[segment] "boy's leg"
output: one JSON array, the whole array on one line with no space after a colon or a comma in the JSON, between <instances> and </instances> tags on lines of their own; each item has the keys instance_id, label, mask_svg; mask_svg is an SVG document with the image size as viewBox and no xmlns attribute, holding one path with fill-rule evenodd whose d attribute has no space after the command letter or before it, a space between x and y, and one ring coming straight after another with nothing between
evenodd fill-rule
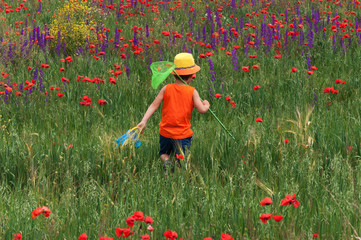
<instances>
[{"instance_id":1,"label":"boy's leg","mask_svg":"<svg viewBox=\"0 0 361 240\"><path fill-rule=\"evenodd\" d=\"M169 139L160 135L160 141L159 139L160 147L160 152L159 150L160 158L163 163L163 167L165 171L170 167L172 172L174 171L174 167L171 161L170 160L170 155L172 151L173 147L171 141L171 139Z\"/></svg>"},{"instance_id":2,"label":"boy's leg","mask_svg":"<svg viewBox=\"0 0 361 240\"><path fill-rule=\"evenodd\" d=\"M164 162L169 161L169 154L163 154L161 155L160 156L160 157L163 163Z\"/></svg>"}]
</instances>

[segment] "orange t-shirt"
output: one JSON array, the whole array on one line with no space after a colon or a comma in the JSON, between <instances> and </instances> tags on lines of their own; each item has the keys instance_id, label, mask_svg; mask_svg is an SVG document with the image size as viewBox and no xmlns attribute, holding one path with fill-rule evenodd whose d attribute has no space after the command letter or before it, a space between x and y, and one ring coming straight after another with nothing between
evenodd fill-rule
<instances>
[{"instance_id":1,"label":"orange t-shirt","mask_svg":"<svg viewBox=\"0 0 361 240\"><path fill-rule=\"evenodd\" d=\"M183 85L179 85L175 83L166 85L164 95L162 111L162 119L160 123L160 129L159 133L163 136L168 138L177 139L181 139L190 137L193 135L193 131L190 129L191 125L191 114L194 108L193 97L194 87Z\"/></svg>"}]
</instances>

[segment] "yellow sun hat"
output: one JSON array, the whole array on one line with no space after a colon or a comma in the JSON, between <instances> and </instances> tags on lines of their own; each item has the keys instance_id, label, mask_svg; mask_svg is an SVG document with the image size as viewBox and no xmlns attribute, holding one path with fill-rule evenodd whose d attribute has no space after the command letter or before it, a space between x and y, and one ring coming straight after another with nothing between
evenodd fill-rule
<instances>
[{"instance_id":1,"label":"yellow sun hat","mask_svg":"<svg viewBox=\"0 0 361 240\"><path fill-rule=\"evenodd\" d=\"M178 75L188 75L193 74L199 71L200 69L201 68L197 65L196 65L192 54L188 53L180 53L176 55L174 59L175 69L174 69ZM171 73L174 75L176 74L172 71Z\"/></svg>"}]
</instances>

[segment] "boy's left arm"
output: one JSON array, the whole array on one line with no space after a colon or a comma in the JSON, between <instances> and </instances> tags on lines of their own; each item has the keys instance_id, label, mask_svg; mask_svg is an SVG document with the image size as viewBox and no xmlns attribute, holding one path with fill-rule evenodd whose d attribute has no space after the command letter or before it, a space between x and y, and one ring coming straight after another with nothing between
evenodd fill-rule
<instances>
[{"instance_id":1,"label":"boy's left arm","mask_svg":"<svg viewBox=\"0 0 361 240\"><path fill-rule=\"evenodd\" d=\"M163 100L164 98L164 94L166 86L164 86L159 93L155 99L152 103L148 108L141 121L137 126L141 128L143 133L145 127L146 127L147 122L149 119L158 108L160 104Z\"/></svg>"}]
</instances>

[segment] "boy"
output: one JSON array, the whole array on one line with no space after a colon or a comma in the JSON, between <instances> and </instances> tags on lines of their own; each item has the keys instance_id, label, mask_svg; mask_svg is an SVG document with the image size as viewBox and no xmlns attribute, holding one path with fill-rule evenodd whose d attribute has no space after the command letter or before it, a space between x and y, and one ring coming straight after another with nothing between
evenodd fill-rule
<instances>
[{"instance_id":1,"label":"boy","mask_svg":"<svg viewBox=\"0 0 361 240\"><path fill-rule=\"evenodd\" d=\"M188 86L196 76L195 73L199 71L200 67L195 64L192 54L188 53L180 53L175 56L174 60L176 72L188 85L184 84L173 71L172 74L176 77L176 82L172 84L168 84L163 87L153 102L149 107L140 123L137 126L144 130L149 119L158 108L162 101L163 102L162 113L162 119L160 123L160 157L163 162L172 165L172 163L169 159L172 153L179 153L178 145L182 147L183 152L189 151L193 134L190 121L191 119L191 113L194 107L202 114L206 113L210 106L209 102L207 100L201 101L198 93L194 87Z\"/></svg>"}]
</instances>

